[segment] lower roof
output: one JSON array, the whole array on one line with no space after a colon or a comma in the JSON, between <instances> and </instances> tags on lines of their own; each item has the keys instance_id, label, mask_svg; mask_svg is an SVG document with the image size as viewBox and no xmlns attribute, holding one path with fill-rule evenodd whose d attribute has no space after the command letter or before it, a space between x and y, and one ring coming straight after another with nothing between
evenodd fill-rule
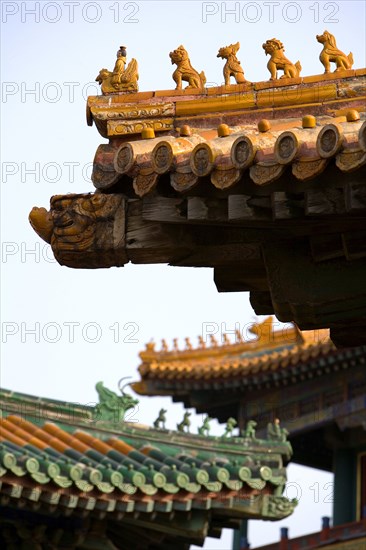
<instances>
[{"instance_id":1,"label":"lower roof","mask_svg":"<svg viewBox=\"0 0 366 550\"><path fill-rule=\"evenodd\" d=\"M204 540L208 529L221 529L223 522L243 518L281 519L291 514L296 504L281 496L286 482L286 471L284 466L291 454L290 444L280 438L269 440L257 440L254 434L245 434L241 437L226 436L215 437L151 428L143 425L92 419L92 410L85 406L84 415L77 406L70 417L71 404L34 398L24 395L25 408L21 412L22 394L1 390L2 418L0 422L0 495L8 510L15 510L19 519L20 510L52 517L99 517L101 512L111 523L122 521L138 525L139 514L144 516L147 527L162 533L174 516L178 523L170 531L185 539L179 527L179 516L185 523L186 540ZM193 536L195 518L204 517L201 530ZM55 416L58 404L58 420L51 422L48 418Z\"/></svg>"}]
</instances>

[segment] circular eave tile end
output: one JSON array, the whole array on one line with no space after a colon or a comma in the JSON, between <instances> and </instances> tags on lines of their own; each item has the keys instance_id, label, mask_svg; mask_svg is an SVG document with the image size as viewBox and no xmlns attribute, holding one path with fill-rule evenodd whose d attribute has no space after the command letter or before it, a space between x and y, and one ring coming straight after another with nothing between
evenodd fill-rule
<instances>
[{"instance_id":1,"label":"circular eave tile end","mask_svg":"<svg viewBox=\"0 0 366 550\"><path fill-rule=\"evenodd\" d=\"M115 155L113 165L114 163L114 168L117 173L123 174L128 172L132 167L134 163L134 156L132 147L129 143L125 143L118 149Z\"/></svg>"},{"instance_id":2,"label":"circular eave tile end","mask_svg":"<svg viewBox=\"0 0 366 550\"><path fill-rule=\"evenodd\" d=\"M196 176L203 177L208 175L212 171L214 164L214 155L212 150L206 143L202 143L197 145L193 150L190 159L190 165L193 172Z\"/></svg>"},{"instance_id":3,"label":"circular eave tile end","mask_svg":"<svg viewBox=\"0 0 366 550\"><path fill-rule=\"evenodd\" d=\"M320 157L325 158L331 158L338 152L341 147L343 139L342 130L335 124L328 124L322 128L317 138L316 147L318 153Z\"/></svg>"},{"instance_id":4,"label":"circular eave tile end","mask_svg":"<svg viewBox=\"0 0 366 550\"><path fill-rule=\"evenodd\" d=\"M359 143L362 150L366 152L366 120L362 125L359 131Z\"/></svg>"},{"instance_id":5,"label":"circular eave tile end","mask_svg":"<svg viewBox=\"0 0 366 550\"><path fill-rule=\"evenodd\" d=\"M249 137L245 136L241 136L236 139L231 148L230 157L231 155L231 161L234 167L242 170L248 167L253 163L255 156L257 148L253 142Z\"/></svg>"},{"instance_id":6,"label":"circular eave tile end","mask_svg":"<svg viewBox=\"0 0 366 550\"><path fill-rule=\"evenodd\" d=\"M157 144L152 151L151 160L154 171L159 174L163 174L169 171L173 164L174 156L171 145L167 142L164 141Z\"/></svg>"},{"instance_id":7,"label":"circular eave tile end","mask_svg":"<svg viewBox=\"0 0 366 550\"><path fill-rule=\"evenodd\" d=\"M292 132L284 132L277 138L274 149L274 153L276 161L280 164L288 164L292 162L295 158L297 154L299 147L299 141L296 135Z\"/></svg>"}]
</instances>

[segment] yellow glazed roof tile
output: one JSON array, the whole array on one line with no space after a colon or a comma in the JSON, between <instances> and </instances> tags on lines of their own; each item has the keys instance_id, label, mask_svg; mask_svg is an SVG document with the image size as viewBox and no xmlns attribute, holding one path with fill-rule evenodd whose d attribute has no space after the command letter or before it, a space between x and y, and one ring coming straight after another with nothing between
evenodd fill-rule
<instances>
[{"instance_id":1,"label":"yellow glazed roof tile","mask_svg":"<svg viewBox=\"0 0 366 550\"><path fill-rule=\"evenodd\" d=\"M192 348L180 351L176 349L177 341L175 341L175 350L170 352L164 342L164 351L152 351L151 344L148 352L150 360L143 351L140 356L145 358L140 368L140 373L143 381L153 380L157 377L161 380L207 380L225 378L233 376L242 376L257 375L264 371L272 372L294 367L331 350L333 346L329 338L329 332L325 330L300 333L297 328L293 327L289 335L288 331L285 336L278 331L269 336L268 329L272 329L272 322L270 318L260 324L252 327L252 332L257 335L257 339L253 341L228 344L227 336L224 345L219 346L214 342L214 346L196 349Z\"/></svg>"}]
</instances>

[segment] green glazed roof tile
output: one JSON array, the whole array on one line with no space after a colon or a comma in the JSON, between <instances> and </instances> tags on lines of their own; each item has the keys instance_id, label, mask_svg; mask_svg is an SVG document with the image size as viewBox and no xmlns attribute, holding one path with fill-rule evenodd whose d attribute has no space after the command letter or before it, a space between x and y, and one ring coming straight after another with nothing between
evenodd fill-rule
<instances>
[{"instance_id":1,"label":"green glazed roof tile","mask_svg":"<svg viewBox=\"0 0 366 550\"><path fill-rule=\"evenodd\" d=\"M249 508L250 495L264 489L276 496L286 481L283 461L288 459L290 453L287 442L262 440L246 437L214 437L156 429L140 425L92 421L92 411L74 416L72 422L63 415L70 405L61 402L61 421L54 423L30 416L24 417L13 413L23 394L0 393L4 400L2 408L0 451L0 473L3 484L10 484L12 498L21 498L23 483L27 488L28 500L40 499L38 492L43 495L41 500L70 509L87 511L95 509L112 514L123 512L128 514L134 510L146 514L174 511L225 509L239 501L243 517L250 517ZM53 400L42 400L43 406L55 412L60 404ZM28 407L38 399L23 395ZM59 489L68 489L66 494L58 494ZM15 485L13 473L20 479ZM37 490L32 494L32 483Z\"/></svg>"}]
</instances>

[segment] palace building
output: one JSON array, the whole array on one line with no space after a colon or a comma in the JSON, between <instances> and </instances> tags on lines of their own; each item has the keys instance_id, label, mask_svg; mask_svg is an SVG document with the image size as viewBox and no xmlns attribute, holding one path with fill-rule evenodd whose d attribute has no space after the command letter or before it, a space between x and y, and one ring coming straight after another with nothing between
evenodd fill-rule
<instances>
[{"instance_id":1,"label":"palace building","mask_svg":"<svg viewBox=\"0 0 366 550\"><path fill-rule=\"evenodd\" d=\"M153 429L135 422L133 410L138 401L127 394L117 395L98 383L99 402L94 408L1 390L0 451L0 546L9 550L23 548L38 550L134 549L139 550L170 549L188 550L191 544L203 544L206 536L220 537L222 527L237 528L243 518L281 519L291 514L297 503L282 496L286 478L286 465L292 454L291 443L275 434L259 440L251 430L241 436L232 436L233 426L229 421L222 436L210 436L207 424L196 434L190 433L187 414L176 431L166 430L163 409Z\"/></svg>"},{"instance_id":2,"label":"palace building","mask_svg":"<svg viewBox=\"0 0 366 550\"><path fill-rule=\"evenodd\" d=\"M333 526L325 517L321 532L291 541L283 530L281 541L267 549L361 550L366 544L365 440L366 250L366 69L353 69L353 56L338 50L334 36L327 31L315 37L320 46L319 74L303 77L301 61L292 62L284 55L284 44L274 37L261 45L268 57L268 80L248 82L239 60L239 43L220 48L217 56L224 60L224 85L208 88L205 72L194 68L183 45L170 53L175 90L138 91L138 61L127 62L127 47L120 46L113 70L102 69L96 77L103 94L87 98L87 121L106 140L95 151L92 177L94 192L52 196L49 210L34 207L29 218L34 229L51 247L59 265L90 269L137 264L163 263L179 267L212 267L218 292L248 292L256 315L274 315L289 328L277 334L269 321L253 327L254 341L201 342L196 349L186 340L186 350L155 349L151 343L141 355L140 380L133 385L138 394L169 396L207 415L198 434L191 434L188 411L174 433L165 428L162 409L153 428L129 424L126 416L135 399L123 392L119 397L98 382L99 404L94 408L74 408L70 417L69 404L4 391L2 395L1 535L8 548L29 543L29 548L187 548L226 527L236 529L235 550L247 548L246 527L247 519L281 519L292 513L297 503L284 498L285 467L293 452L293 461L335 473ZM226 423L222 436L210 436L210 417ZM43 406L44 415L36 416L35 404ZM30 406L30 411L19 408L22 403Z\"/></svg>"},{"instance_id":3,"label":"palace building","mask_svg":"<svg viewBox=\"0 0 366 550\"><path fill-rule=\"evenodd\" d=\"M249 418L257 424L257 437L263 437L266 433L281 436L280 420L290 433L289 437L293 450L292 462L334 473L332 529L326 521L323 531L312 535L263 547L267 550L307 550L326 547L326 539L331 544L340 543L335 548L345 550L349 547L360 549L365 548L366 540L366 346L337 350L326 330L300 332L295 326L276 331L272 327L272 318L260 324L254 324L252 330L257 338L244 342L239 335L232 344L228 338L220 346L213 336L211 346L168 350L165 344L162 350L155 350L150 343L140 355L141 359L139 370L141 379L132 386L138 394L153 396L172 396L173 401L181 401L185 407L191 407L222 422L230 416L236 419L242 433ZM241 550L239 544L234 550Z\"/></svg>"}]
</instances>

